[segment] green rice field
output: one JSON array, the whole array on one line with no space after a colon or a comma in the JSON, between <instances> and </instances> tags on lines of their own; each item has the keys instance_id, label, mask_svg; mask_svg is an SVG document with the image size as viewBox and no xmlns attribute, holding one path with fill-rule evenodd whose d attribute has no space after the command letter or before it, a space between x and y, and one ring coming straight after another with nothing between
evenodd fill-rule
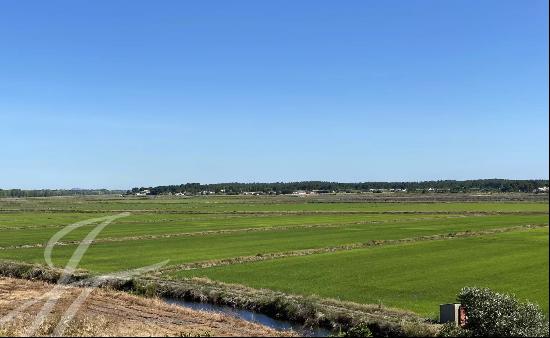
<instances>
[{"instance_id":1,"label":"green rice field","mask_svg":"<svg viewBox=\"0 0 550 338\"><path fill-rule=\"evenodd\" d=\"M548 199L514 201L466 196L457 201L450 197L418 201L410 198L403 202L383 195L374 198L344 194L323 196L203 196L179 198L171 197L68 197L0 199L0 259L44 264L44 246L55 233L76 222L128 212L128 216L118 218L103 229L84 256L78 267L96 275L138 268L168 260L168 264L159 273L162 278L173 279L200 277L303 295L312 295L368 304L372 303L410 310L426 316L435 316L439 303L452 302L458 290L464 286L485 286L536 302L548 313ZM63 237L53 251L53 263L60 267L66 264L80 242L98 223L82 226Z\"/></svg>"}]
</instances>

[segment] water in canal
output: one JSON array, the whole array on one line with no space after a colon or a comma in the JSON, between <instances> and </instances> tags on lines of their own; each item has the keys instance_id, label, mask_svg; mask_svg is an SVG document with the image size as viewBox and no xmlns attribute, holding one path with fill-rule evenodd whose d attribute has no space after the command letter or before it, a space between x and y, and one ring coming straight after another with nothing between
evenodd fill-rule
<instances>
[{"instance_id":1,"label":"water in canal","mask_svg":"<svg viewBox=\"0 0 550 338\"><path fill-rule=\"evenodd\" d=\"M238 309L233 307L222 305L217 305L213 304L188 301L177 299L164 299L168 303L196 310L211 312L221 313L234 316L250 322L257 323L269 327L278 331L284 331L291 330L306 337L326 337L330 335L331 331L319 327L309 328L304 328L302 325L288 321L275 319L266 315L246 310Z\"/></svg>"}]
</instances>

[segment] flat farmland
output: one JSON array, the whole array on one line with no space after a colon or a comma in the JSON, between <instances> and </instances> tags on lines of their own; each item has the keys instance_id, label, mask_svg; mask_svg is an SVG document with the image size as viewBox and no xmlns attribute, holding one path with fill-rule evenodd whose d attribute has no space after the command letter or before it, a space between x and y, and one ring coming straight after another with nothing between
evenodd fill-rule
<instances>
[{"instance_id":1,"label":"flat farmland","mask_svg":"<svg viewBox=\"0 0 550 338\"><path fill-rule=\"evenodd\" d=\"M166 197L142 198L109 196L101 197L61 197L0 200L0 259L44 264L44 246L53 235L72 223L125 212L130 214L117 219L104 228L94 241L80 263L79 268L98 274L137 268L168 260L168 264L157 275L169 279L202 277L259 288L267 288L292 294L315 295L360 303L376 303L411 310L423 315L433 316L439 303L452 301L458 289L467 285L487 286L535 301L548 311L548 199L531 196L525 201L497 196L493 198L461 195L458 202L455 196L410 196L341 194L337 195L300 197L290 196L209 196L180 198ZM58 266L66 264L79 243L98 223L81 226L61 239L53 251L53 263Z\"/></svg>"},{"instance_id":2,"label":"flat farmland","mask_svg":"<svg viewBox=\"0 0 550 338\"><path fill-rule=\"evenodd\" d=\"M265 261L177 272L170 274L171 278L196 277L205 277L230 283L246 284L256 288L268 288L285 292L311 295L370 304L382 303L387 306L409 309L423 315L436 317L438 309L437 304L452 301L460 288L466 285L492 288L499 291L515 293L518 297L537 302L548 312L548 228L523 232L513 232L473 238L419 242L297 257L291 257Z\"/></svg>"}]
</instances>

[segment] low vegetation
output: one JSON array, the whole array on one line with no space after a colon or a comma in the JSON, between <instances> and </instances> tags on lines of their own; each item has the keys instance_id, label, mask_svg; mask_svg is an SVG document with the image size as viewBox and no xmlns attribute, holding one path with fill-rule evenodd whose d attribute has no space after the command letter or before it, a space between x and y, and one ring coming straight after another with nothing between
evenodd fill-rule
<instances>
[{"instance_id":1,"label":"low vegetation","mask_svg":"<svg viewBox=\"0 0 550 338\"><path fill-rule=\"evenodd\" d=\"M549 334L549 327L548 318L543 312L538 305L528 302L522 302L518 300L513 296L506 294L497 293L487 288L465 287L458 294L457 301L465 307L467 315L467 320L463 328L453 326L455 325L447 325L440 331L440 336L457 337L547 337Z\"/></svg>"}]
</instances>

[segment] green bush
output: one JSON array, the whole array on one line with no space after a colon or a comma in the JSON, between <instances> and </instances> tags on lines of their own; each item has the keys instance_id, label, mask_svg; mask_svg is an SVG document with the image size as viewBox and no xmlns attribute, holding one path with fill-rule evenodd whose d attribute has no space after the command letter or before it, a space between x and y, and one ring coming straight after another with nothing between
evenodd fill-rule
<instances>
[{"instance_id":1,"label":"green bush","mask_svg":"<svg viewBox=\"0 0 550 338\"><path fill-rule=\"evenodd\" d=\"M472 336L528 337L543 337L549 335L549 331L548 320L538 305L527 302L521 303L513 296L498 293L486 288L465 287L460 292L457 299L466 309L468 319L465 328Z\"/></svg>"},{"instance_id":2,"label":"green bush","mask_svg":"<svg viewBox=\"0 0 550 338\"><path fill-rule=\"evenodd\" d=\"M339 337L371 337L373 336L368 326L369 325L365 323L361 323L357 325L352 327L347 330L336 335L334 336Z\"/></svg>"}]
</instances>

